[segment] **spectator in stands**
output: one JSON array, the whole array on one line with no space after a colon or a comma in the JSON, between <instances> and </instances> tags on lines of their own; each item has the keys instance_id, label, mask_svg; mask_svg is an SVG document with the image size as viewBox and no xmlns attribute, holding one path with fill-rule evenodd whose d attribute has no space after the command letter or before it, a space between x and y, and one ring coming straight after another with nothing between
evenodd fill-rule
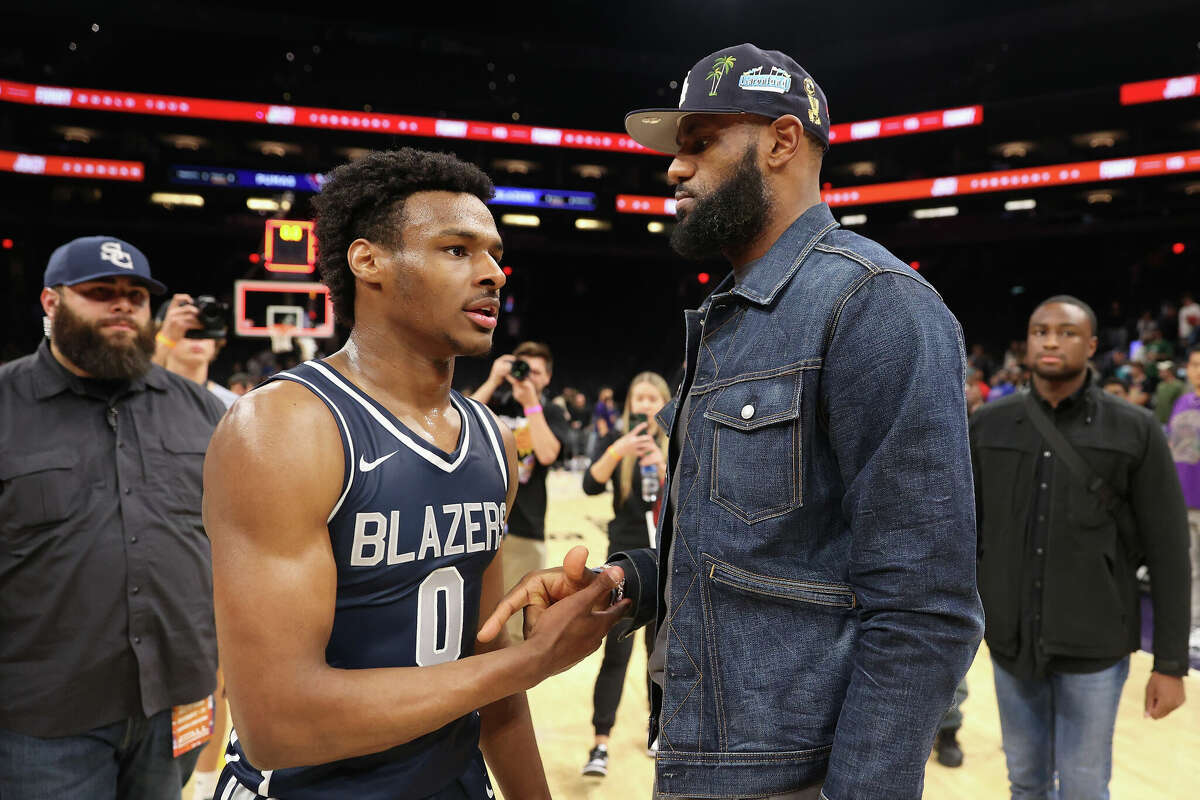
<instances>
[{"instance_id":1,"label":"spectator in stands","mask_svg":"<svg viewBox=\"0 0 1200 800\"><path fill-rule=\"evenodd\" d=\"M1149 408L1157 384L1150 378L1142 362L1133 360L1129 365L1130 369L1128 381L1129 387L1129 393L1128 400L1133 404Z\"/></svg>"},{"instance_id":2,"label":"spectator in stands","mask_svg":"<svg viewBox=\"0 0 1200 800\"><path fill-rule=\"evenodd\" d=\"M1124 381L1128 380L1131 372L1127 352L1122 349L1114 349L1103 357L1099 366L1099 370L1104 378L1114 377Z\"/></svg>"},{"instance_id":3,"label":"spectator in stands","mask_svg":"<svg viewBox=\"0 0 1200 800\"><path fill-rule=\"evenodd\" d=\"M1019 368L1024 364L1025 358L1025 342L1015 340L1010 343L1008 350L1004 354L1002 366L1007 369L1015 367Z\"/></svg>"},{"instance_id":4,"label":"spectator in stands","mask_svg":"<svg viewBox=\"0 0 1200 800\"><path fill-rule=\"evenodd\" d=\"M1095 315L1084 302L1069 296L1053 296L1035 309L1028 326L1029 357L1035 372L1031 391L981 408L970 421L979 536L978 581L986 615L986 636L992 660L1012 797L1107 798L1114 727L1119 700L1129 669L1129 653L1139 647L1141 618L1136 570L1144 562L1153 577L1154 667L1145 691L1145 714L1158 720L1184 703L1183 675L1187 673L1188 585L1186 509L1165 437L1151 416L1097 389L1086 364L1097 346Z\"/></svg>"},{"instance_id":5,"label":"spectator in stands","mask_svg":"<svg viewBox=\"0 0 1200 800\"><path fill-rule=\"evenodd\" d=\"M1145 310L1135 323L1138 339L1144 343L1147 339L1147 333L1152 328L1156 328L1157 324L1151 311Z\"/></svg>"},{"instance_id":6,"label":"spectator in stands","mask_svg":"<svg viewBox=\"0 0 1200 800\"><path fill-rule=\"evenodd\" d=\"M968 384L976 385L984 402L987 402L990 392L990 387L983 377L983 373L976 367L968 367L966 375L966 380Z\"/></svg>"},{"instance_id":7,"label":"spectator in stands","mask_svg":"<svg viewBox=\"0 0 1200 800\"><path fill-rule=\"evenodd\" d=\"M1186 368L1190 389L1175 402L1167 431L1168 439L1186 504L1190 535L1191 579L1191 607L1189 653L1192 660L1200 660L1200 346L1193 345L1188 352Z\"/></svg>"},{"instance_id":8,"label":"spectator in stands","mask_svg":"<svg viewBox=\"0 0 1200 800\"><path fill-rule=\"evenodd\" d=\"M1156 322L1151 326L1147 326L1143 352L1141 360L1148 364L1165 359L1170 359L1174 357L1174 346L1171 341L1165 338L1163 331Z\"/></svg>"},{"instance_id":9,"label":"spectator in stands","mask_svg":"<svg viewBox=\"0 0 1200 800\"><path fill-rule=\"evenodd\" d=\"M500 418L513 430L518 450L518 493L508 520L508 531L502 544L504 584L510 588L529 572L542 569L545 563L545 519L547 507L546 477L550 467L559 457L570 430L566 411L546 399L545 391L552 377L553 358L548 345L538 342L523 342L509 355L500 356L493 364L488 378L472 396L478 401L490 405ZM517 615L507 623L507 630L515 642L523 639L521 616ZM518 380L512 374L513 365L519 359L529 367L526 376Z\"/></svg>"},{"instance_id":10,"label":"spectator in stands","mask_svg":"<svg viewBox=\"0 0 1200 800\"><path fill-rule=\"evenodd\" d=\"M1164 340L1173 346L1179 341L1179 315L1177 306L1170 300L1162 302L1160 315L1158 319L1158 326Z\"/></svg>"},{"instance_id":11,"label":"spectator in stands","mask_svg":"<svg viewBox=\"0 0 1200 800\"><path fill-rule=\"evenodd\" d=\"M587 447L587 456L589 460L595 458L598 441L608 435L614 428L616 416L612 387L604 386L599 390L597 402L593 410L592 418L593 423L589 432Z\"/></svg>"},{"instance_id":12,"label":"spectator in stands","mask_svg":"<svg viewBox=\"0 0 1200 800\"><path fill-rule=\"evenodd\" d=\"M968 359L968 364L972 367L979 371L981 380L988 381L995 369L995 365L991 358L987 353L983 344L976 343L972 346L970 355Z\"/></svg>"},{"instance_id":13,"label":"spectator in stands","mask_svg":"<svg viewBox=\"0 0 1200 800\"><path fill-rule=\"evenodd\" d=\"M0 367L0 529L4 532L0 568L0 795L6 800L65 798L177 799L196 762L204 732L176 757L172 744L172 717L208 704L217 668L209 542L201 522L201 466L210 436L226 408L211 392L152 363L155 331L149 296L165 292L141 251L118 238L95 236L77 239L55 250L46 268L41 296L48 336L35 353Z\"/></svg>"},{"instance_id":14,"label":"spectator in stands","mask_svg":"<svg viewBox=\"0 0 1200 800\"><path fill-rule=\"evenodd\" d=\"M1128 401L1129 397L1129 386L1127 381L1115 376L1111 376L1102 380L1102 385L1103 391Z\"/></svg>"},{"instance_id":15,"label":"spectator in stands","mask_svg":"<svg viewBox=\"0 0 1200 800\"><path fill-rule=\"evenodd\" d=\"M1119 300L1112 300L1100 334L1101 350L1119 350L1126 351L1130 342L1128 325Z\"/></svg>"},{"instance_id":16,"label":"spectator in stands","mask_svg":"<svg viewBox=\"0 0 1200 800\"><path fill-rule=\"evenodd\" d=\"M1182 304L1179 310L1179 340L1182 346L1189 347L1195 344L1196 333L1200 328L1200 306L1194 299L1192 293L1188 292L1182 295Z\"/></svg>"},{"instance_id":17,"label":"spectator in stands","mask_svg":"<svg viewBox=\"0 0 1200 800\"><path fill-rule=\"evenodd\" d=\"M248 373L242 372L237 372L231 376L228 382L228 387L233 394L239 396L243 395L250 390L255 387L256 384L253 378Z\"/></svg>"},{"instance_id":18,"label":"spectator in stands","mask_svg":"<svg viewBox=\"0 0 1200 800\"><path fill-rule=\"evenodd\" d=\"M586 458L586 449L588 433L591 427L592 411L588 403L586 395L582 391L577 391L572 398L568 406L568 410L570 429L569 446L571 465L571 469L579 469L578 462Z\"/></svg>"},{"instance_id":19,"label":"spectator in stands","mask_svg":"<svg viewBox=\"0 0 1200 800\"><path fill-rule=\"evenodd\" d=\"M999 370L993 378L988 398L989 402L993 402L1016 391L1020 376L1020 368L1010 367Z\"/></svg>"},{"instance_id":20,"label":"spectator in stands","mask_svg":"<svg viewBox=\"0 0 1200 800\"><path fill-rule=\"evenodd\" d=\"M666 381L655 372L642 372L634 378L627 393L620 431L615 424L600 442L597 455L583 476L583 491L590 495L600 494L612 485L614 518L608 525L609 544L606 560L619 552L653 545L653 533L660 505L658 496L666 473L667 439L654 417L672 397ZM593 747L582 770L583 775L602 776L607 774L609 736L614 723L633 646L630 619L617 624L606 639L604 656L594 689L592 722L595 733ZM648 466L655 467L659 488L652 499L645 498L641 470ZM652 651L655 633L652 623L645 627L645 641L648 654ZM631 420L640 413L646 421L635 423Z\"/></svg>"},{"instance_id":21,"label":"spectator in stands","mask_svg":"<svg viewBox=\"0 0 1200 800\"><path fill-rule=\"evenodd\" d=\"M1155 391L1153 408L1156 419L1163 425L1167 425L1170 419L1176 402L1185 392L1187 387L1177 376L1175 363L1169 360L1165 360L1157 363L1156 367L1159 380Z\"/></svg>"}]
</instances>

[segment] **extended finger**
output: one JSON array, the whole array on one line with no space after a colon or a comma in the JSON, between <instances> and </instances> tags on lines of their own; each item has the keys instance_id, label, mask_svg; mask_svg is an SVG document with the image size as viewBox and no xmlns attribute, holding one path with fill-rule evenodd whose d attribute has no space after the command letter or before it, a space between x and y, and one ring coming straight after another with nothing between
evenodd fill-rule
<instances>
[{"instance_id":1,"label":"extended finger","mask_svg":"<svg viewBox=\"0 0 1200 800\"><path fill-rule=\"evenodd\" d=\"M492 613L480 628L477 634L477 639L482 642L489 642L497 636L507 620L529 604L529 598L530 594L524 583L515 587L501 599Z\"/></svg>"}]
</instances>

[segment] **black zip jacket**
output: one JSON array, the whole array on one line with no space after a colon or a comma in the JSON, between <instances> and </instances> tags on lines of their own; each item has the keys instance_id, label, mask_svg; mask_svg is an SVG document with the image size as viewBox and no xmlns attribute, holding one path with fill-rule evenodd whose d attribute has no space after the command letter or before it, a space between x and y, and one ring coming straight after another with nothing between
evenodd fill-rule
<instances>
[{"instance_id":1,"label":"black zip jacket","mask_svg":"<svg viewBox=\"0 0 1200 800\"><path fill-rule=\"evenodd\" d=\"M1117 521L1035 430L1020 392L983 406L969 423L979 532L978 581L986 618L986 640L996 661L1019 677L1032 678L1050 671L1087 672L1105 668L1139 647L1141 618L1135 574L1139 563L1147 564L1152 578L1154 672L1176 676L1187 674L1190 592L1189 539L1186 509L1172 457L1161 428L1149 412L1105 393L1091 381L1055 409L1034 394L1037 403L1091 468L1127 500L1130 511L1119 530Z\"/></svg>"}]
</instances>

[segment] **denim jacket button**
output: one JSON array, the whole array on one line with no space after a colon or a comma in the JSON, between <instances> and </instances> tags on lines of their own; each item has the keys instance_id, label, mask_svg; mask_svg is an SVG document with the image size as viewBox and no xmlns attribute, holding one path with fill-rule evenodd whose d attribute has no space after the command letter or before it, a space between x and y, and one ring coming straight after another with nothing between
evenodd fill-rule
<instances>
[{"instance_id":1,"label":"denim jacket button","mask_svg":"<svg viewBox=\"0 0 1200 800\"><path fill-rule=\"evenodd\" d=\"M754 416L755 410L754 405L748 404L742 408L741 413L741 417L746 420L748 420Z\"/></svg>"}]
</instances>

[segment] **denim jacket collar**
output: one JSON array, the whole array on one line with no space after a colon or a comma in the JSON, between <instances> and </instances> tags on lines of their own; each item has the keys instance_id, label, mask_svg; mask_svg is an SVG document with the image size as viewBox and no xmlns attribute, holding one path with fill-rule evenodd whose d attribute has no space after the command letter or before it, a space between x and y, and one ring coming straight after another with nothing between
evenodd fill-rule
<instances>
[{"instance_id":1,"label":"denim jacket collar","mask_svg":"<svg viewBox=\"0 0 1200 800\"><path fill-rule=\"evenodd\" d=\"M787 230L776 240L767 253L747 266L746 279L730 288L734 281L731 272L716 289L714 295L727 292L743 297L753 303L764 306L771 304L795 274L818 241L838 225L826 203L818 203L807 210L791 224Z\"/></svg>"}]
</instances>

